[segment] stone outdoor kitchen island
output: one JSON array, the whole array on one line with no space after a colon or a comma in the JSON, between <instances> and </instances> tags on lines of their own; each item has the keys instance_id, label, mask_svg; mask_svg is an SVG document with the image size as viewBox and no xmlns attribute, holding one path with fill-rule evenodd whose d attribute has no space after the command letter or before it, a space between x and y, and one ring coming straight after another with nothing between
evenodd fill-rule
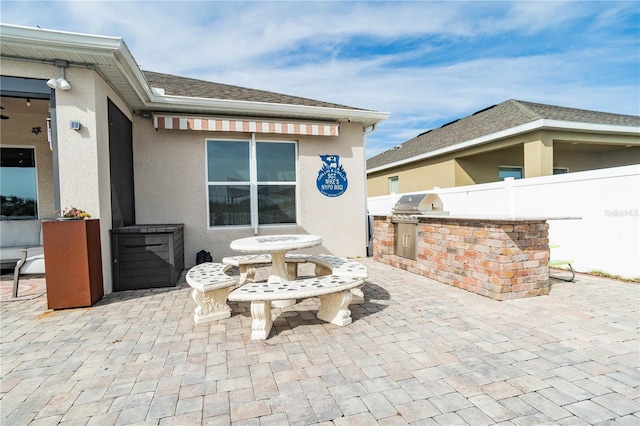
<instances>
[{"instance_id":1,"label":"stone outdoor kitchen island","mask_svg":"<svg viewBox=\"0 0 640 426\"><path fill-rule=\"evenodd\" d=\"M549 246L547 218L511 218L495 217L477 218L458 216L416 216L416 260L400 256L396 252L397 224L393 223L391 216L374 216L374 259L447 284L498 300L508 300L549 294Z\"/></svg>"}]
</instances>

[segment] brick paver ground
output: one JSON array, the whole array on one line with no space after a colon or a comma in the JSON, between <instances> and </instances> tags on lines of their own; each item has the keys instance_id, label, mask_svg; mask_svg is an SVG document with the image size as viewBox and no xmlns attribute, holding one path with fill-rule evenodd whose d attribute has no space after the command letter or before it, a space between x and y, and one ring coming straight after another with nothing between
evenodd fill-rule
<instances>
[{"instance_id":1,"label":"brick paver ground","mask_svg":"<svg viewBox=\"0 0 640 426\"><path fill-rule=\"evenodd\" d=\"M1 346L0 425L170 425L280 425L333 424L337 425L408 424L477 425L505 424L526 425L640 424L640 285L579 274L575 283L555 282L549 296L498 302L363 258L370 274L365 289L365 304L352 306L353 323L343 328L316 319L317 299L305 300L292 307L275 310L274 330L267 342L250 341L250 316L247 303L231 304L233 316L210 325L194 325L190 289L181 281L177 288L130 291L111 294L90 308L47 311L45 296L1 303Z\"/></svg>"}]
</instances>

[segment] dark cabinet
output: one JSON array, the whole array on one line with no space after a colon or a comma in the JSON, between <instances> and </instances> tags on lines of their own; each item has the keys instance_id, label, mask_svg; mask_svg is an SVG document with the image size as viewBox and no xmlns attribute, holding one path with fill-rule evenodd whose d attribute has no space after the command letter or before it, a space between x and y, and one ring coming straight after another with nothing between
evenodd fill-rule
<instances>
[{"instance_id":1,"label":"dark cabinet","mask_svg":"<svg viewBox=\"0 0 640 426\"><path fill-rule=\"evenodd\" d=\"M46 276L47 300L49 309L59 309L83 307L89 307L99 300L104 296L100 230L100 224L98 219L43 221L43 240Z\"/></svg>"},{"instance_id":2,"label":"dark cabinet","mask_svg":"<svg viewBox=\"0 0 640 426\"><path fill-rule=\"evenodd\" d=\"M113 290L117 291L175 286L184 268L184 238L183 224L163 224L159 225L134 225L111 230L112 242L113 276Z\"/></svg>"}]
</instances>

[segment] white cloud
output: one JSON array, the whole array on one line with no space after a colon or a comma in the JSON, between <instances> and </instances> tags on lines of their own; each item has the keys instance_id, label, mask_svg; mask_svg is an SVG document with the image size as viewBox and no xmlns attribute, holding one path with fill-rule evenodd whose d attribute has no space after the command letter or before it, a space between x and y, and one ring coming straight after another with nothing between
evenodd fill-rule
<instances>
[{"instance_id":1,"label":"white cloud","mask_svg":"<svg viewBox=\"0 0 640 426\"><path fill-rule=\"evenodd\" d=\"M368 157L403 142L428 129L511 98L551 104L639 115L638 45L638 9L632 2L384 2L323 1L319 2L233 2L211 1L187 2L20 2L2 1L2 22L122 37L143 69L289 94L392 113L390 117L368 140Z\"/></svg>"}]
</instances>

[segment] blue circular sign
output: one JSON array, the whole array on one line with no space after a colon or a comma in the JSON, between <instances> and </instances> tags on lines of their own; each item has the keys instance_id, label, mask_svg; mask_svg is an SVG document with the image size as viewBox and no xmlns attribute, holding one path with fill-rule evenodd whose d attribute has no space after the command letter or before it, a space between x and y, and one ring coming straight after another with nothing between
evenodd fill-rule
<instances>
[{"instance_id":1,"label":"blue circular sign","mask_svg":"<svg viewBox=\"0 0 640 426\"><path fill-rule=\"evenodd\" d=\"M320 155L323 162L322 168L319 171L316 184L319 191L324 195L330 197L336 197L341 195L346 191L348 184L347 175L342 165L339 164L339 155Z\"/></svg>"}]
</instances>

